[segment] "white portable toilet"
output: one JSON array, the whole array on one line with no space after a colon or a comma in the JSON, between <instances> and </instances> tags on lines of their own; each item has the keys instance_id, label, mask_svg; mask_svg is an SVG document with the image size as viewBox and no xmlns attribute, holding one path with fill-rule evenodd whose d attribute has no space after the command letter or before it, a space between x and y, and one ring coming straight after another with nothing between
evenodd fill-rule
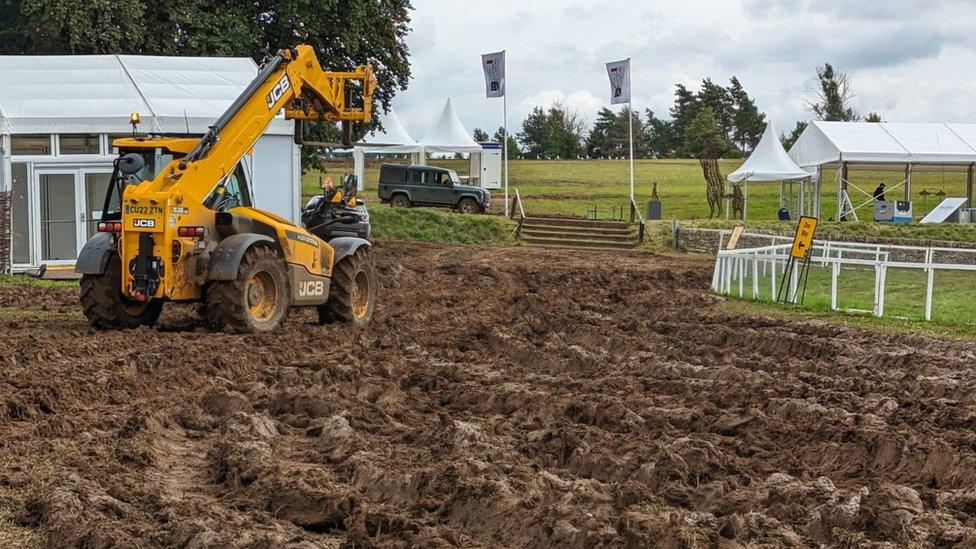
<instances>
[{"instance_id":1,"label":"white portable toilet","mask_svg":"<svg viewBox=\"0 0 976 549\"><path fill-rule=\"evenodd\" d=\"M482 150L480 153L470 153L470 172L472 179L477 178L477 185L483 188L490 189L496 189L501 188L502 182L502 149L500 143L490 142L480 143Z\"/></svg>"}]
</instances>

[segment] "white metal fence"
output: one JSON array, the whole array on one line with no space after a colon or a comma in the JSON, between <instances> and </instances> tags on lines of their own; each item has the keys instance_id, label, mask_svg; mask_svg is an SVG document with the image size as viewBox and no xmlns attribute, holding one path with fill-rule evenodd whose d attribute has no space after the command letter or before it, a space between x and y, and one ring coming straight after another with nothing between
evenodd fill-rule
<instances>
[{"instance_id":1,"label":"white metal fence","mask_svg":"<svg viewBox=\"0 0 976 549\"><path fill-rule=\"evenodd\" d=\"M872 311L848 308L844 310L870 313L879 317L884 316L887 277L889 269L916 270L925 274L924 318L931 321L936 271L976 272L976 249L886 245L823 241L814 241L811 253L811 267L830 268L830 310L842 308L837 295L843 267L874 268L874 303ZM766 239L771 243L767 246L729 250L724 249L725 236L729 233L722 231L712 282L712 292L724 295L733 295L733 290L737 288L739 297L763 298L764 289L768 287L770 300L776 301L789 259L792 238L743 233L742 240ZM787 301L795 303L803 289L798 262L784 288Z\"/></svg>"}]
</instances>

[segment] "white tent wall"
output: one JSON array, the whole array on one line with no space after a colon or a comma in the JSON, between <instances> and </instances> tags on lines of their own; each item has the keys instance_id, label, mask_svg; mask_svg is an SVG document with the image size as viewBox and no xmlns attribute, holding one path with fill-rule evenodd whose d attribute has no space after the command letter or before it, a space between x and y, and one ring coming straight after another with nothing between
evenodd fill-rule
<instances>
[{"instance_id":1,"label":"white tent wall","mask_svg":"<svg viewBox=\"0 0 976 549\"><path fill-rule=\"evenodd\" d=\"M300 147L296 146L291 136L265 135L256 144L253 151L253 171L252 184L254 188L254 203L261 208L275 213L293 221L300 220L301 200L301 186L293 183L301 180L301 156ZM289 158L289 162L282 161Z\"/></svg>"}]
</instances>

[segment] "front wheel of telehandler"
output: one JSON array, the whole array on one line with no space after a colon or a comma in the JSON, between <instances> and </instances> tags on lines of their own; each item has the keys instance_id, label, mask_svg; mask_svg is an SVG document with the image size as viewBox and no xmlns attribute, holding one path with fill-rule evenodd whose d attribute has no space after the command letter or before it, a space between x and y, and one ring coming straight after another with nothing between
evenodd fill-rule
<instances>
[{"instance_id":1,"label":"front wheel of telehandler","mask_svg":"<svg viewBox=\"0 0 976 549\"><path fill-rule=\"evenodd\" d=\"M370 257L369 248L361 247L353 254L344 258L336 264L333 270L328 301L318 307L319 319L320 323L339 321L349 322L357 327L364 327L370 323L374 312L377 292L375 271Z\"/></svg>"},{"instance_id":2,"label":"front wheel of telehandler","mask_svg":"<svg viewBox=\"0 0 976 549\"><path fill-rule=\"evenodd\" d=\"M284 262L274 249L264 246L258 246L247 251L240 265L237 278L231 281L213 281L207 286L205 297L207 326L215 330L227 330L238 333L268 332L277 328L285 320L289 305L289 290Z\"/></svg>"},{"instance_id":3,"label":"front wheel of telehandler","mask_svg":"<svg viewBox=\"0 0 976 549\"><path fill-rule=\"evenodd\" d=\"M92 326L102 329L130 329L142 326L153 326L161 313L163 302L159 300L152 300L144 302L130 300L121 293L121 261L117 255L112 254L102 274L96 275L84 275L80 282L80 299L83 311Z\"/></svg>"}]
</instances>

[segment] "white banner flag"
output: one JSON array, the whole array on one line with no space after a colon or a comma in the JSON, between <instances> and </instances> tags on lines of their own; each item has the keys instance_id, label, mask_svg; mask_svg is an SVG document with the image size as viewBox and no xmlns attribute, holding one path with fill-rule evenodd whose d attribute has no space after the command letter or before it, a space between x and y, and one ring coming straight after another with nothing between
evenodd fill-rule
<instances>
[{"instance_id":1,"label":"white banner flag","mask_svg":"<svg viewBox=\"0 0 976 549\"><path fill-rule=\"evenodd\" d=\"M501 52L482 54L482 60L486 85L486 97L490 98L505 97L505 51Z\"/></svg>"},{"instance_id":2,"label":"white banner flag","mask_svg":"<svg viewBox=\"0 0 976 549\"><path fill-rule=\"evenodd\" d=\"M631 96L630 59L607 63L606 65L611 87L611 104L625 104L630 102Z\"/></svg>"}]
</instances>

